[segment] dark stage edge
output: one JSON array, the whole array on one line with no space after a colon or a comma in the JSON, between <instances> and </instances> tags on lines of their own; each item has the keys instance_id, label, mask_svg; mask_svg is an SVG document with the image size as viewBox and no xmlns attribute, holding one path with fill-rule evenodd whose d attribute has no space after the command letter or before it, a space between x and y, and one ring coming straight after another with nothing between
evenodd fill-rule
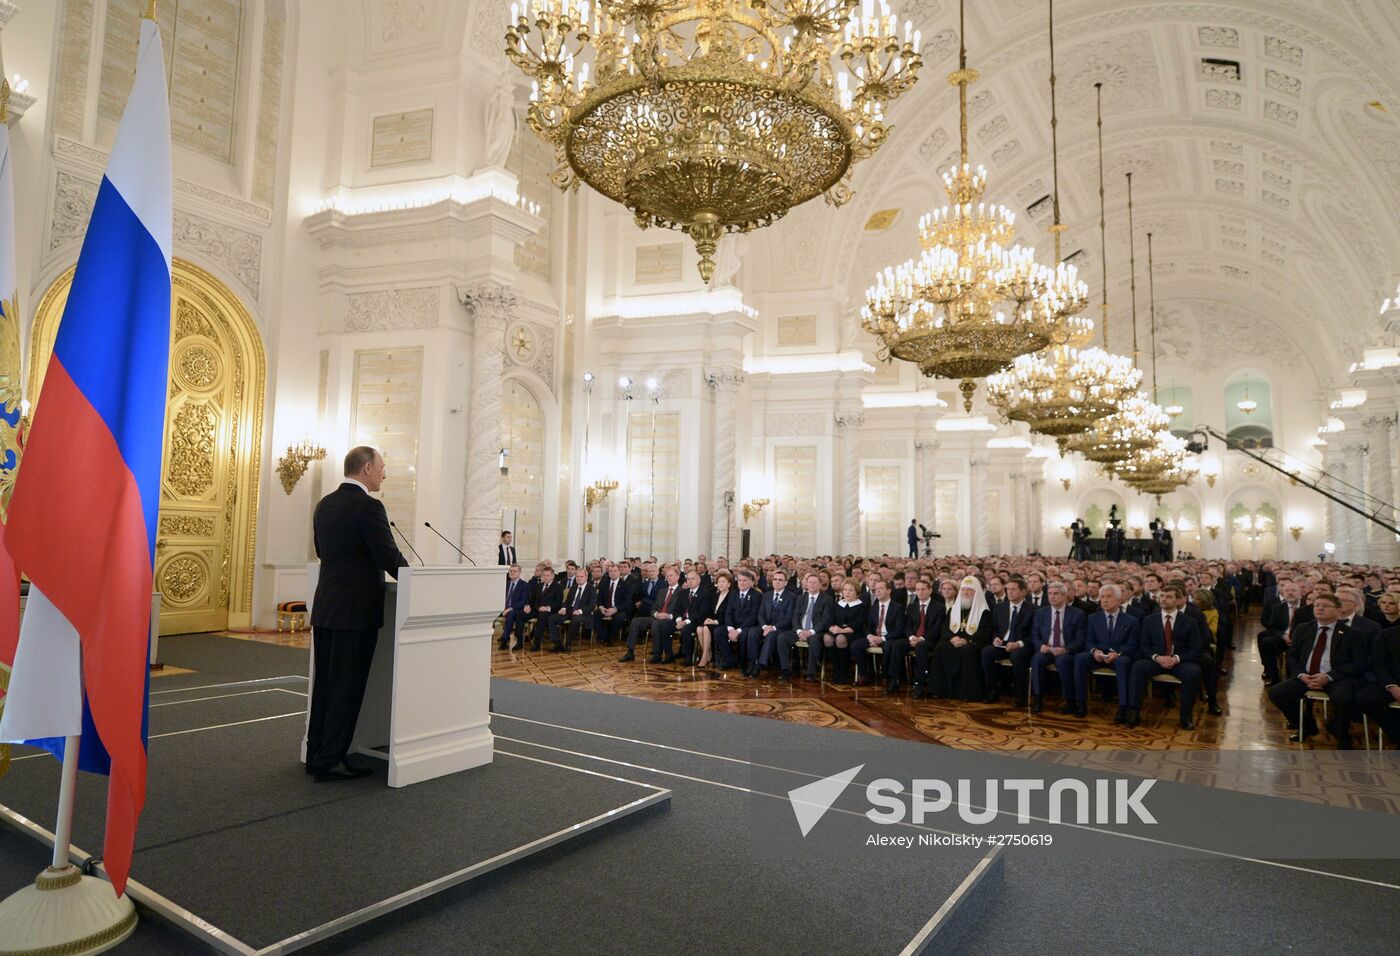
<instances>
[{"instance_id":1,"label":"dark stage edge","mask_svg":"<svg viewBox=\"0 0 1400 956\"><path fill-rule=\"evenodd\" d=\"M132 868L132 897L146 909L177 923L217 951L242 954L289 952L469 881L486 881L503 867L666 807L669 790L498 748L493 764L397 790L386 787L383 770L364 780L317 785L295 761L303 721L284 714L305 705L303 696L261 688L229 687L227 698L205 699L210 691L194 689L156 699L172 705L152 708L149 795ZM3 816L21 832L49 843L60 768L47 755L17 761L0 785ZM73 828L77 862L101 847L105 781L81 774ZM7 893L31 881L48 854L0 870Z\"/></svg>"}]
</instances>

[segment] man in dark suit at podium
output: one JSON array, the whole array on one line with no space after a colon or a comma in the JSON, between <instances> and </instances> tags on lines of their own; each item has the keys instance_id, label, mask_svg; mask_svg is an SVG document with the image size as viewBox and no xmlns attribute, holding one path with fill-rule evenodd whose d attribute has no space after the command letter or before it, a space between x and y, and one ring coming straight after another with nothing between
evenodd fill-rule
<instances>
[{"instance_id":1,"label":"man in dark suit at podium","mask_svg":"<svg viewBox=\"0 0 1400 956\"><path fill-rule=\"evenodd\" d=\"M319 502L313 516L314 543L321 567L312 607L314 676L306 743L306 770L320 782L367 776L371 771L351 763L347 754L355 730L384 609L384 573L397 577L397 570L408 563L395 544L384 505L370 494L378 492L387 473L384 459L376 449L358 445L345 456L342 485Z\"/></svg>"}]
</instances>

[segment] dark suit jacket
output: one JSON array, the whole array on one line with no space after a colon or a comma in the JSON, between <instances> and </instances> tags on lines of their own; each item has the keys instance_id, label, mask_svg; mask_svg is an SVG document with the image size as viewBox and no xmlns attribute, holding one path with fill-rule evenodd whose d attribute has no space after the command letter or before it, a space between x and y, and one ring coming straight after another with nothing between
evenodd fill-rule
<instances>
[{"instance_id":1,"label":"dark suit jacket","mask_svg":"<svg viewBox=\"0 0 1400 956\"><path fill-rule=\"evenodd\" d=\"M313 626L342 630L377 630L383 623L384 591L383 573L397 577L397 569L408 563L395 544L383 503L355 484L347 482L321 500L314 511L313 528L315 548L321 567L312 607L311 622Z\"/></svg>"},{"instance_id":2,"label":"dark suit jacket","mask_svg":"<svg viewBox=\"0 0 1400 956\"><path fill-rule=\"evenodd\" d=\"M1266 630L1282 635L1286 634L1288 629L1288 605L1283 602L1277 602L1268 608L1262 616L1262 622ZM1294 627L1315 619L1312 608L1300 602L1295 614Z\"/></svg>"},{"instance_id":3,"label":"dark suit jacket","mask_svg":"<svg viewBox=\"0 0 1400 956\"><path fill-rule=\"evenodd\" d=\"M1359 614L1354 615L1348 625L1349 629L1358 633L1366 635L1368 639L1373 636L1381 630L1381 626L1374 621Z\"/></svg>"},{"instance_id":4,"label":"dark suit jacket","mask_svg":"<svg viewBox=\"0 0 1400 956\"><path fill-rule=\"evenodd\" d=\"M829 593L819 591L812 615L812 628L816 635L823 635L834 621L835 602ZM798 630L802 627L810 597L804 590L795 600L792 621L792 630Z\"/></svg>"},{"instance_id":5,"label":"dark suit jacket","mask_svg":"<svg viewBox=\"0 0 1400 956\"><path fill-rule=\"evenodd\" d=\"M530 607L532 616L538 614L541 607L548 607L551 613L558 610L562 603L564 587L559 579L555 578L547 587L542 580L538 581L531 587L529 596L526 603Z\"/></svg>"},{"instance_id":6,"label":"dark suit jacket","mask_svg":"<svg viewBox=\"0 0 1400 956\"><path fill-rule=\"evenodd\" d=\"M1400 684L1400 626L1383 629L1372 637L1369 661L1370 672L1374 680L1384 688L1394 684Z\"/></svg>"},{"instance_id":7,"label":"dark suit jacket","mask_svg":"<svg viewBox=\"0 0 1400 956\"><path fill-rule=\"evenodd\" d=\"M765 596L755 588L751 588L745 593L736 588L731 590L724 603L724 626L742 629L757 626L759 622L759 607Z\"/></svg>"},{"instance_id":8,"label":"dark suit jacket","mask_svg":"<svg viewBox=\"0 0 1400 956\"><path fill-rule=\"evenodd\" d=\"M516 555L516 549L514 545L510 545L508 554L507 546L503 544L498 544L498 565L507 565L515 563Z\"/></svg>"},{"instance_id":9,"label":"dark suit jacket","mask_svg":"<svg viewBox=\"0 0 1400 956\"><path fill-rule=\"evenodd\" d=\"M1160 606L1158 602L1149 597L1143 592L1132 599L1129 603L1129 609L1144 617L1158 611Z\"/></svg>"},{"instance_id":10,"label":"dark suit jacket","mask_svg":"<svg viewBox=\"0 0 1400 956\"><path fill-rule=\"evenodd\" d=\"M635 609L629 608L630 612L639 617L651 616L653 609L653 602L659 599L659 595L666 585L660 580L647 580L643 579L637 582L631 596Z\"/></svg>"},{"instance_id":11,"label":"dark suit jacket","mask_svg":"<svg viewBox=\"0 0 1400 956\"><path fill-rule=\"evenodd\" d=\"M596 595L592 581L585 584L581 590L580 600L577 609L588 615L592 613L596 604ZM570 582L564 591L560 605L555 608L555 612L566 612L571 616L574 609L573 602L579 589L576 582Z\"/></svg>"},{"instance_id":12,"label":"dark suit jacket","mask_svg":"<svg viewBox=\"0 0 1400 956\"><path fill-rule=\"evenodd\" d=\"M518 611L522 610L526 604L530 586L526 580L522 578L516 580L512 589L508 579L502 590L509 590L509 599L503 601L503 607L513 608Z\"/></svg>"},{"instance_id":13,"label":"dark suit jacket","mask_svg":"<svg viewBox=\"0 0 1400 956\"><path fill-rule=\"evenodd\" d=\"M683 617L688 596L688 591L683 584L678 583L665 612L677 618ZM653 612L659 612L669 586L663 581L655 594Z\"/></svg>"},{"instance_id":14,"label":"dark suit jacket","mask_svg":"<svg viewBox=\"0 0 1400 956\"><path fill-rule=\"evenodd\" d=\"M1011 612L1012 605L1008 602L1003 602L997 606L994 612L995 637L1006 637L1009 625L1013 629L1008 642L1024 642L1029 646L1034 615L1031 601L1028 596L1018 607L1013 622Z\"/></svg>"},{"instance_id":15,"label":"dark suit jacket","mask_svg":"<svg viewBox=\"0 0 1400 956\"><path fill-rule=\"evenodd\" d=\"M596 604L597 609L614 607L611 597L615 589L616 594L616 607L624 612L630 607L630 585L626 578L619 577L614 588L612 577L607 577L597 586Z\"/></svg>"},{"instance_id":16,"label":"dark suit jacket","mask_svg":"<svg viewBox=\"0 0 1400 956\"><path fill-rule=\"evenodd\" d=\"M939 640L946 617L946 607L940 603L930 600L928 607L927 619L924 623L924 638L931 643ZM906 637L912 637L918 630L922 614L921 605L916 601L905 608L905 625Z\"/></svg>"},{"instance_id":17,"label":"dark suit jacket","mask_svg":"<svg viewBox=\"0 0 1400 956\"><path fill-rule=\"evenodd\" d=\"M763 597L759 611L759 624L775 627L779 632L793 629L793 618L794 608L797 602L785 589L781 594L782 599L778 602L778 592L770 592Z\"/></svg>"},{"instance_id":18,"label":"dark suit jacket","mask_svg":"<svg viewBox=\"0 0 1400 956\"><path fill-rule=\"evenodd\" d=\"M685 601L683 612L678 613L678 618L689 620L692 625L700 625L712 612L714 597L714 592L701 584L692 596L689 589L684 589Z\"/></svg>"},{"instance_id":19,"label":"dark suit jacket","mask_svg":"<svg viewBox=\"0 0 1400 956\"><path fill-rule=\"evenodd\" d=\"M1362 633L1339 622L1334 626L1327 675L1333 680L1364 678L1370 651L1371 633ZM1288 651L1288 672L1292 677L1307 672L1320 625L1314 620L1295 627L1293 642Z\"/></svg>"},{"instance_id":20,"label":"dark suit jacket","mask_svg":"<svg viewBox=\"0 0 1400 956\"><path fill-rule=\"evenodd\" d=\"M1113 633L1109 633L1107 625L1107 613L1100 611L1090 616L1087 621L1085 651L1101 650L1105 652L1116 651L1129 658L1135 658L1138 646L1139 619L1120 607L1115 619Z\"/></svg>"},{"instance_id":21,"label":"dark suit jacket","mask_svg":"<svg viewBox=\"0 0 1400 956\"><path fill-rule=\"evenodd\" d=\"M888 606L885 623L886 635L886 640L891 641L906 639L908 633L905 606L891 600ZM879 610L880 606L878 602L872 600L868 613L868 625L866 631L867 636L878 634Z\"/></svg>"},{"instance_id":22,"label":"dark suit jacket","mask_svg":"<svg viewBox=\"0 0 1400 956\"><path fill-rule=\"evenodd\" d=\"M1173 626L1173 644L1172 653L1184 663L1199 663L1203 652L1205 639L1199 624L1188 614L1180 610L1175 615ZM1162 612L1158 611L1147 615L1140 621L1137 656L1141 659L1167 654Z\"/></svg>"},{"instance_id":23,"label":"dark suit jacket","mask_svg":"<svg viewBox=\"0 0 1400 956\"><path fill-rule=\"evenodd\" d=\"M1061 636L1068 653L1077 653L1083 650L1085 638L1084 629L1085 616L1082 611L1068 603L1063 609ZM1031 642L1033 649L1038 652L1042 645L1049 645L1052 636L1054 608L1047 602L1036 613L1033 620Z\"/></svg>"}]
</instances>

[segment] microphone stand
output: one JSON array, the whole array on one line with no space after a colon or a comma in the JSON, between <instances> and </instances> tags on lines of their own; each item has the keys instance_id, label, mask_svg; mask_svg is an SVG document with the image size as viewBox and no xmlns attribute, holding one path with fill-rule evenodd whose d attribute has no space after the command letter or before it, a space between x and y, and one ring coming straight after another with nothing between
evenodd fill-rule
<instances>
[{"instance_id":1,"label":"microphone stand","mask_svg":"<svg viewBox=\"0 0 1400 956\"><path fill-rule=\"evenodd\" d=\"M390 525L410 549L410 550L419 561L421 566L426 566L425 563L405 534L398 528L395 522L391 520Z\"/></svg>"},{"instance_id":2,"label":"microphone stand","mask_svg":"<svg viewBox=\"0 0 1400 956\"><path fill-rule=\"evenodd\" d=\"M429 522L425 521L424 525L431 531L447 544L463 558L469 562L474 566L477 566L475 561L459 548L449 539L431 525Z\"/></svg>"}]
</instances>

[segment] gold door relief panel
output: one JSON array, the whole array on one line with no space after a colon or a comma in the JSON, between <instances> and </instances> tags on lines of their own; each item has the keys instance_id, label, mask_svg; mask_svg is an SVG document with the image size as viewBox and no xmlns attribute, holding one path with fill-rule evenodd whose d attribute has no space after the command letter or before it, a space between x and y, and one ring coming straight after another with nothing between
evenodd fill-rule
<instances>
[{"instance_id":1,"label":"gold door relief panel","mask_svg":"<svg viewBox=\"0 0 1400 956\"><path fill-rule=\"evenodd\" d=\"M171 359L160 510L157 528L155 588L162 593L161 634L190 633L246 626L251 622L255 534L266 366L261 339L252 319L236 296L221 282L188 261L176 258L173 263ZM42 379L71 285L73 269L69 269L46 291L37 311L32 340L29 394L41 397Z\"/></svg>"}]
</instances>

